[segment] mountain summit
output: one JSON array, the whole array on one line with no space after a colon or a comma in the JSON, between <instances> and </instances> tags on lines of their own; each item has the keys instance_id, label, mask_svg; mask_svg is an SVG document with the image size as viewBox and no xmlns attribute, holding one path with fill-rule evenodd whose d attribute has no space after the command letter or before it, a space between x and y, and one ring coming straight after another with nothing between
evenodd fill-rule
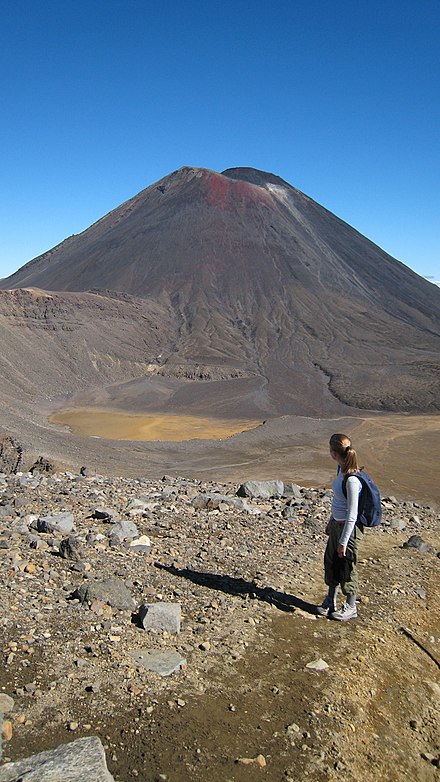
<instances>
[{"instance_id":1,"label":"mountain summit","mask_svg":"<svg viewBox=\"0 0 440 782\"><path fill-rule=\"evenodd\" d=\"M158 313L157 329L162 330L161 313L167 313L162 349L147 357L162 376L185 382L196 378L213 382L191 385L191 393L182 390L181 404L198 404L216 411L265 416L289 413L313 415L331 414L352 408L437 411L440 407L438 372L440 345L440 290L398 262L358 232L279 177L251 168L231 168L220 174L207 169L184 167L155 183L83 231L31 261L0 284L3 289L28 288L75 293L106 291L143 300ZM139 398L146 399L148 378L140 381Z\"/></svg>"}]
</instances>

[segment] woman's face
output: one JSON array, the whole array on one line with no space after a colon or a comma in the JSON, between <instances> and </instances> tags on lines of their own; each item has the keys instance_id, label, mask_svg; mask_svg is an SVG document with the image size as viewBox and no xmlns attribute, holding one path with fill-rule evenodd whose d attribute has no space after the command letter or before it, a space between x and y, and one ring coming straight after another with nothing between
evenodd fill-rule
<instances>
[{"instance_id":1,"label":"woman's face","mask_svg":"<svg viewBox=\"0 0 440 782\"><path fill-rule=\"evenodd\" d=\"M330 455L332 459L336 461L337 459L337 455L335 451L334 452L330 446Z\"/></svg>"}]
</instances>

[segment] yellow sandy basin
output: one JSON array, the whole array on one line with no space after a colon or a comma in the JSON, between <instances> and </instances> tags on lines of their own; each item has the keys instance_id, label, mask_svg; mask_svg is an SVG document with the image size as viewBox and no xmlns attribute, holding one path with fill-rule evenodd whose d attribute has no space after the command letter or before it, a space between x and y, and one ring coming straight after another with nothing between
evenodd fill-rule
<instances>
[{"instance_id":1,"label":"yellow sandy basin","mask_svg":"<svg viewBox=\"0 0 440 782\"><path fill-rule=\"evenodd\" d=\"M243 421L227 419L218 419L184 415L152 415L130 414L114 411L110 411L83 409L61 411L50 417L51 422L68 426L73 433L102 438L118 440L157 441L179 441L193 439L212 439L219 440L256 427L260 425L261 421L247 420Z\"/></svg>"}]
</instances>

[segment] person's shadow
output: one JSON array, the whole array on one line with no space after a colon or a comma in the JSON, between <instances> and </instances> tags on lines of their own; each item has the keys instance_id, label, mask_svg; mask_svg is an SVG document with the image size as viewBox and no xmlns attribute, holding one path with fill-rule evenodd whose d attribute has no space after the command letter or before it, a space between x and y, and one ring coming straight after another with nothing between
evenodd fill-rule
<instances>
[{"instance_id":1,"label":"person's shadow","mask_svg":"<svg viewBox=\"0 0 440 782\"><path fill-rule=\"evenodd\" d=\"M173 575L184 578L196 584L231 595L240 596L246 596L266 602L285 612L292 612L296 608L313 615L317 615L317 607L297 597L274 589L270 587L259 587L254 582L246 581L245 579L212 573L195 571L187 568L177 568L173 566L155 562L155 567L165 570Z\"/></svg>"}]
</instances>

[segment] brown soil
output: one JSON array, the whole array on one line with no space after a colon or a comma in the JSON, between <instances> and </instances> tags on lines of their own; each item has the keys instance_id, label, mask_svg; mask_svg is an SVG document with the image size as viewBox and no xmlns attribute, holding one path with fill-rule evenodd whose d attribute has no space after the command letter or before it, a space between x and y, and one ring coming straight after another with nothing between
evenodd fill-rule
<instances>
[{"instance_id":1,"label":"brown soil","mask_svg":"<svg viewBox=\"0 0 440 782\"><path fill-rule=\"evenodd\" d=\"M439 695L434 686L440 683L439 559L434 555L440 546L438 519L427 507L388 504L382 529L366 532L360 566L362 590L358 620L344 624L315 617L313 608L323 597L321 553L326 542L322 530L328 507L323 492L310 492L311 502L292 523L281 519L282 501L253 501L263 515L255 518L234 512L199 511L191 515L188 510L188 486L176 484L177 495L142 523L155 540L154 559L133 558L125 550L89 546L86 553L93 575L112 575L139 580L139 589L159 599L181 600L186 620L179 640L158 637L154 644L187 648L188 667L164 680L127 665L127 650L152 642L116 611L105 623L91 610L69 605L62 597L66 582L82 579L44 545L31 553L35 574L24 571L25 539L12 538L22 557L7 549L4 554L15 566L3 569L4 595L10 602L3 652L6 661L12 640L19 646L12 661L3 668L1 687L18 699L13 714L13 738L4 751L13 760L90 733L99 735L105 745L109 769L119 782L199 782L209 777L215 782L245 782L257 779L300 782L344 779L348 782L374 782L378 780L434 782L438 777ZM93 480L80 484L55 478L59 490L47 497L75 509L82 538L90 527L90 501L98 488L125 503L131 492L146 491L134 484ZM402 543L416 530L434 547L430 554L402 548ZM43 485L34 496L23 493L23 499L45 509L48 503ZM306 669L307 662L323 657L329 668L320 672ZM255 759L260 753L265 759L266 767L237 763L240 758ZM405 532L390 528L391 520L405 520ZM99 680L101 688L88 695L85 686ZM36 682L35 694L21 690L28 682ZM104 522L93 522L94 531L106 529ZM211 643L203 653L198 644L209 639ZM213 487L231 493L235 487Z\"/></svg>"},{"instance_id":2,"label":"brown soil","mask_svg":"<svg viewBox=\"0 0 440 782\"><path fill-rule=\"evenodd\" d=\"M137 415L105 410L86 410L77 409L57 412L49 419L54 423L66 426L73 432L89 436L118 440L145 441L165 441L170 442L197 439L219 440L256 427L262 422L256 421L241 421L206 418L198 416L180 415Z\"/></svg>"},{"instance_id":3,"label":"brown soil","mask_svg":"<svg viewBox=\"0 0 440 782\"><path fill-rule=\"evenodd\" d=\"M214 439L213 419L171 415L131 416L115 410L100 418L104 425L101 436L111 438L119 420L123 431L127 421L136 425L138 420L149 419L161 431L170 419L172 423L174 444L140 441L139 432L132 430L133 440L139 440L135 447L121 441L117 445L109 439L95 440L89 437L62 434L62 439L53 457L61 463L78 468L85 464L100 473L113 471L126 476L142 474L156 478L164 474L185 475L206 480L237 481L275 478L310 486L328 485L333 478L333 467L328 458L328 439L334 431L347 432L352 438L362 462L380 485L382 493L395 494L399 499L412 498L440 505L440 484L433 476L433 464L440 463L440 416L383 414L354 418L315 419L296 416L285 416L267 421L263 427L253 421L246 424L258 427L223 441L200 440L192 442L184 439L188 435L187 422L193 426L207 426L203 434ZM95 412L90 410L90 420L93 424ZM79 410L71 412L75 419ZM225 422L226 427L235 422ZM57 413L52 420L59 420Z\"/></svg>"}]
</instances>

